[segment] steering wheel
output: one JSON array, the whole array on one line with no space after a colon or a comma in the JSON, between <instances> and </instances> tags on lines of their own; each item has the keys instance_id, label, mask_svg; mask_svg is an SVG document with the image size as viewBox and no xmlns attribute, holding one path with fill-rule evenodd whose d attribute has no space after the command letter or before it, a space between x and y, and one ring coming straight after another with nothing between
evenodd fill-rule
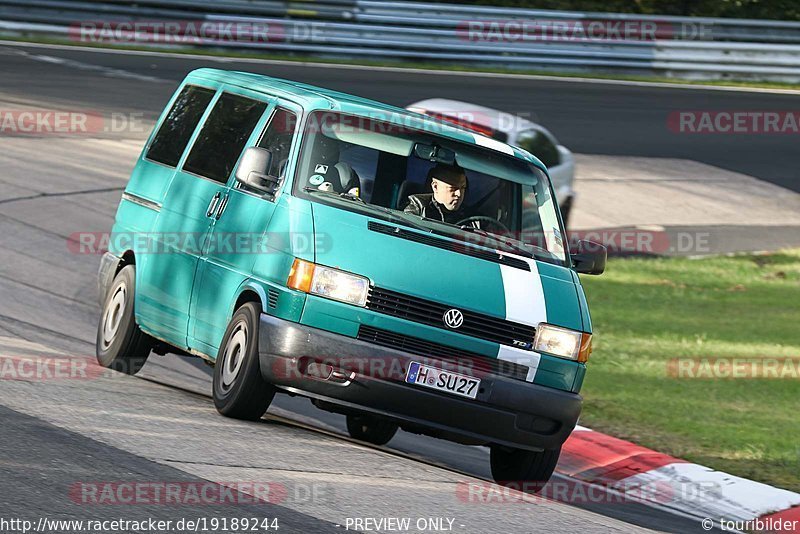
<instances>
[{"instance_id":1,"label":"steering wheel","mask_svg":"<svg viewBox=\"0 0 800 534\"><path fill-rule=\"evenodd\" d=\"M464 219L455 223L458 226L462 226L472 222L488 223L488 225L500 230L502 235L510 235L512 231L502 223L497 220L487 216L482 216L471 216Z\"/></svg>"}]
</instances>

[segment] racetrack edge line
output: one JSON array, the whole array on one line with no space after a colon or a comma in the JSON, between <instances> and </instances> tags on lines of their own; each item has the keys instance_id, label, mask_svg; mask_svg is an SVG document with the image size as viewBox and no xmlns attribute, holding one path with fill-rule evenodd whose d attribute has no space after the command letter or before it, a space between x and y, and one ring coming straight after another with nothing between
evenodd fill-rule
<instances>
[{"instance_id":1,"label":"racetrack edge line","mask_svg":"<svg viewBox=\"0 0 800 534\"><path fill-rule=\"evenodd\" d=\"M564 77L547 75L445 70L405 67L374 66L343 63L342 64L305 61L278 60L219 55L176 53L157 51L114 49L73 45L0 40L0 46L32 47L59 50L77 50L89 52L176 58L200 59L223 62L259 63L277 65L290 65L319 68L336 69L366 70L384 72L407 72L421 74L451 76L520 79L557 82L611 85L642 87L753 93L800 95L800 90L758 87L719 86L713 85L621 80L584 77Z\"/></svg>"}]
</instances>

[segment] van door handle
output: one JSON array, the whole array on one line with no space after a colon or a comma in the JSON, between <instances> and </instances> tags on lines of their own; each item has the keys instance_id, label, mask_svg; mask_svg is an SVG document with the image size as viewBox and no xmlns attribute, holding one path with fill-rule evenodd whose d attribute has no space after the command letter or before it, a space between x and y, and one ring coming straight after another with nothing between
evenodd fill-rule
<instances>
[{"instance_id":1,"label":"van door handle","mask_svg":"<svg viewBox=\"0 0 800 534\"><path fill-rule=\"evenodd\" d=\"M206 217L211 217L212 214L216 208L220 198L221 194L220 192L217 192L211 200L206 213Z\"/></svg>"},{"instance_id":2,"label":"van door handle","mask_svg":"<svg viewBox=\"0 0 800 534\"><path fill-rule=\"evenodd\" d=\"M219 205L219 206L215 215L215 220L219 220L227 205L229 197L229 195L226 195L222 200Z\"/></svg>"}]
</instances>

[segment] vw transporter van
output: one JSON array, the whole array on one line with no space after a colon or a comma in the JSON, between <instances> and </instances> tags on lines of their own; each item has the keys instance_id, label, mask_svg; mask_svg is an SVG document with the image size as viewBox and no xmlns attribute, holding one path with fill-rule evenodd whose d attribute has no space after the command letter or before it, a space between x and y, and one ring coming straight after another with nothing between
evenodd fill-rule
<instances>
[{"instance_id":1,"label":"vw transporter van","mask_svg":"<svg viewBox=\"0 0 800 534\"><path fill-rule=\"evenodd\" d=\"M591 348L591 321L578 273L599 274L605 269L605 249L581 242L571 251L546 169L536 157L521 149L431 117L343 93L254 74L200 68L187 76L167 105L136 164L119 205L107 253L102 258L98 281L102 311L96 338L99 364L133 375L152 353L194 355L213 365L213 401L221 415L255 421L263 416L276 393L306 396L319 408L345 415L351 437L377 444L387 443L398 429L488 448L495 480L545 482L552 474L562 445L578 421L582 401L580 393Z\"/></svg>"}]
</instances>

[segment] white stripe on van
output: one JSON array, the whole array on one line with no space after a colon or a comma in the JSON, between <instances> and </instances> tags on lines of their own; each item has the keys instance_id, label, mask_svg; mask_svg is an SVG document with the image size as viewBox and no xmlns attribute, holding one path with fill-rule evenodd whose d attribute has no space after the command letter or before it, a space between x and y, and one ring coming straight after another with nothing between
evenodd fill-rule
<instances>
[{"instance_id":1,"label":"white stripe on van","mask_svg":"<svg viewBox=\"0 0 800 534\"><path fill-rule=\"evenodd\" d=\"M474 139L477 145L492 149L513 156L514 152L512 148L507 144L499 141L480 134L473 134Z\"/></svg>"},{"instance_id":2,"label":"white stripe on van","mask_svg":"<svg viewBox=\"0 0 800 534\"><path fill-rule=\"evenodd\" d=\"M518 258L526 262L530 267L530 272L517 268L500 264L500 268L505 300L505 320L536 327L541 322L547 322L547 317L544 293L536 262L530 259L497 251L497 253ZM526 381L533 382L540 359L540 355L532 351L501 345L497 358L528 366L529 370Z\"/></svg>"},{"instance_id":3,"label":"white stripe on van","mask_svg":"<svg viewBox=\"0 0 800 534\"><path fill-rule=\"evenodd\" d=\"M546 322L547 318L544 293L536 262L519 256L514 257L526 260L530 267L530 272L517 268L501 264L500 267L505 298L505 314L508 321L519 323L536 327L541 322ZM498 251L496 252L508 256L508 254Z\"/></svg>"}]
</instances>

